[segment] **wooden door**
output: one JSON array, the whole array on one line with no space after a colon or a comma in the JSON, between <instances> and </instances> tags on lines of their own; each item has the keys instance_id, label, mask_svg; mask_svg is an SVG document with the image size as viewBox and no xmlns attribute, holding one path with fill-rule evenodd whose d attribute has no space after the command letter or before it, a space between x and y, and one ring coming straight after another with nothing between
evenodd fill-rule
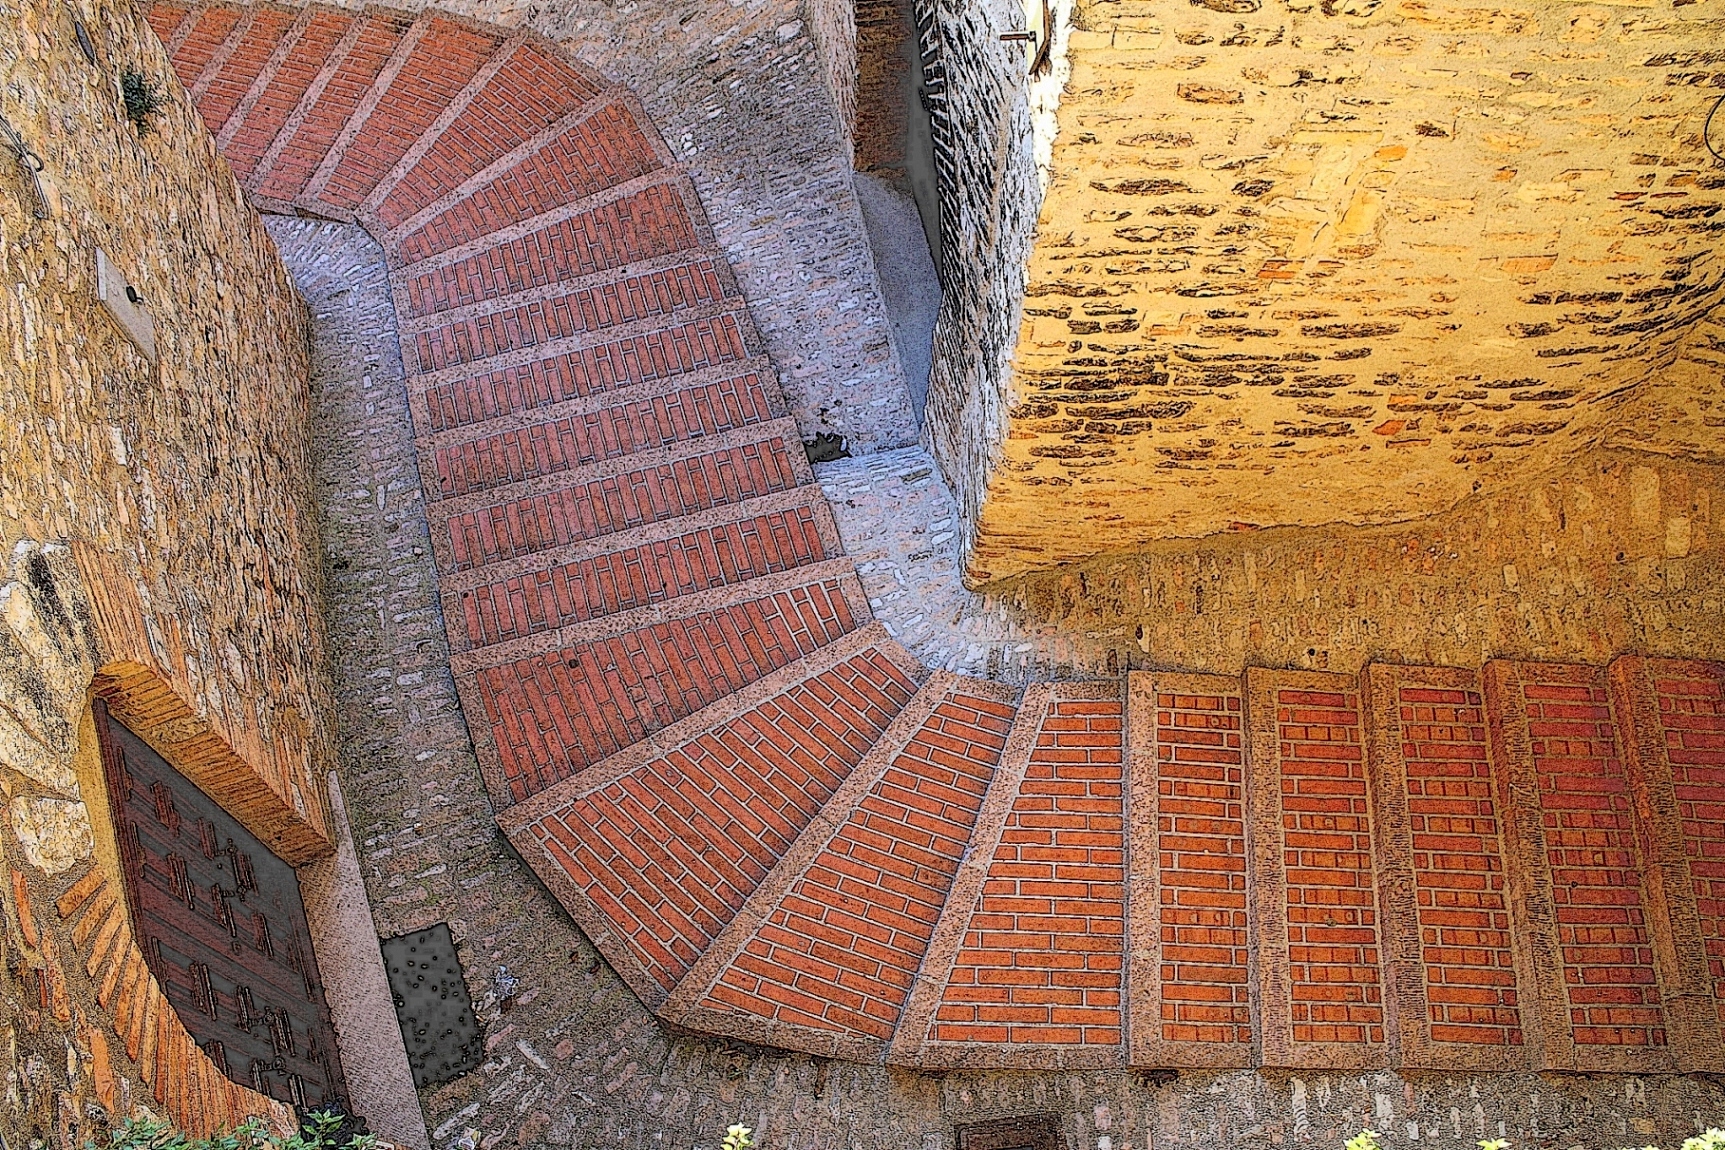
<instances>
[{"instance_id":1,"label":"wooden door","mask_svg":"<svg viewBox=\"0 0 1725 1150\"><path fill-rule=\"evenodd\" d=\"M295 871L96 702L95 714L133 924L150 969L190 1034L231 1079L303 1111L348 1106L340 1061Z\"/></svg>"}]
</instances>

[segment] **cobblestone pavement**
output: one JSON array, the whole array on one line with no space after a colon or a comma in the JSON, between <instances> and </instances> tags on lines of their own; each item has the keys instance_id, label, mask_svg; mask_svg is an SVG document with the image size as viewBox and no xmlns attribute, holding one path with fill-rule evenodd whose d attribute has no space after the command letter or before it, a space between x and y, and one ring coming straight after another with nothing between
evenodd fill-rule
<instances>
[{"instance_id":1,"label":"cobblestone pavement","mask_svg":"<svg viewBox=\"0 0 1725 1150\"><path fill-rule=\"evenodd\" d=\"M847 552L853 557L875 615L892 635L929 666L1013 683L1119 674L1126 654L1100 635L1035 621L1010 602L989 594L969 591L961 584L957 507L931 456L919 446L816 465L817 478L834 511Z\"/></svg>"}]
</instances>

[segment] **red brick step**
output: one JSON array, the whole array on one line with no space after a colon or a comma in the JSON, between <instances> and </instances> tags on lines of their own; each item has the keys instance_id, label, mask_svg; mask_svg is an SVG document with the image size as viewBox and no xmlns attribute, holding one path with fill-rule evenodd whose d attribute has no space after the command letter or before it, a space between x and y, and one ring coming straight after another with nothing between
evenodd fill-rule
<instances>
[{"instance_id":1,"label":"red brick step","mask_svg":"<svg viewBox=\"0 0 1725 1150\"><path fill-rule=\"evenodd\" d=\"M870 625L596 766L499 814L499 826L643 1000L657 1009L912 698L924 672L876 623Z\"/></svg>"},{"instance_id":2,"label":"red brick step","mask_svg":"<svg viewBox=\"0 0 1725 1150\"><path fill-rule=\"evenodd\" d=\"M665 1017L697 1029L869 1061L883 1057L967 845L1012 722L1016 692L996 684L936 672L757 888L740 912L673 991L662 1012Z\"/></svg>"}]
</instances>

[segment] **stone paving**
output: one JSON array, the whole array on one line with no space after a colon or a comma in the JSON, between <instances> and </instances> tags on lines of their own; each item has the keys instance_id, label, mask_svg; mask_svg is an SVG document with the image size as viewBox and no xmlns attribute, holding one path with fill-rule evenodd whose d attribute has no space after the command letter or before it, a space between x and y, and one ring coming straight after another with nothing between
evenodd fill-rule
<instances>
[{"instance_id":1,"label":"stone paving","mask_svg":"<svg viewBox=\"0 0 1725 1150\"><path fill-rule=\"evenodd\" d=\"M956 503L931 456L918 446L816 465L816 476L832 508L847 551L853 560L876 618L893 636L928 666L1011 683L1086 677L1119 672L1124 663L1116 639L1034 619L1010 601L963 587Z\"/></svg>"}]
</instances>

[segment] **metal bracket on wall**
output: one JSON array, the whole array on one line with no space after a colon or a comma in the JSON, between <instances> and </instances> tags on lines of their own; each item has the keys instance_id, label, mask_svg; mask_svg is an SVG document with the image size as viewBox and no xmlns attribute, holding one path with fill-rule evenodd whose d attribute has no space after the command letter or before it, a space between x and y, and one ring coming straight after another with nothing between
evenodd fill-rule
<instances>
[{"instance_id":1,"label":"metal bracket on wall","mask_svg":"<svg viewBox=\"0 0 1725 1150\"><path fill-rule=\"evenodd\" d=\"M154 325L141 296L103 250L98 248L96 252L96 292L98 300L137 348L153 363L157 356Z\"/></svg>"},{"instance_id":2,"label":"metal bracket on wall","mask_svg":"<svg viewBox=\"0 0 1725 1150\"><path fill-rule=\"evenodd\" d=\"M4 117L0 115L0 140L14 155L31 193L33 218L44 220L51 218L52 213L51 206L41 185L38 174L43 171L45 166L39 155L28 146Z\"/></svg>"},{"instance_id":3,"label":"metal bracket on wall","mask_svg":"<svg viewBox=\"0 0 1725 1150\"><path fill-rule=\"evenodd\" d=\"M998 37L1003 42L1026 42L1035 46L1029 68L1029 74L1035 76L1047 69L1050 64L1053 32L1053 16L1048 0L1040 0L1041 19L1040 30L1034 29L1004 33Z\"/></svg>"}]
</instances>

